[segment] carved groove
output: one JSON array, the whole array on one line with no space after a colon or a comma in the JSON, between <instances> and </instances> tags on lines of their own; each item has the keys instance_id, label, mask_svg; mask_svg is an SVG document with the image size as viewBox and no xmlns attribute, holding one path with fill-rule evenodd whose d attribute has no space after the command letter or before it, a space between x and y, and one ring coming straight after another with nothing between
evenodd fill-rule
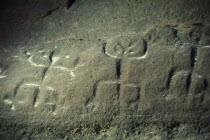
<instances>
[{"instance_id":1,"label":"carved groove","mask_svg":"<svg viewBox=\"0 0 210 140\"><path fill-rule=\"evenodd\" d=\"M93 85L93 89L92 96L86 100L88 101L85 102L85 106L87 106L90 102L94 101L93 100L96 96L97 89L98 83L96 83Z\"/></svg>"},{"instance_id":2,"label":"carved groove","mask_svg":"<svg viewBox=\"0 0 210 140\"><path fill-rule=\"evenodd\" d=\"M204 81L204 90L206 90L208 86L208 82L206 78Z\"/></svg>"},{"instance_id":3,"label":"carved groove","mask_svg":"<svg viewBox=\"0 0 210 140\"><path fill-rule=\"evenodd\" d=\"M74 4L75 0L65 0L67 1L66 4L66 8L68 9Z\"/></svg>"},{"instance_id":4,"label":"carved groove","mask_svg":"<svg viewBox=\"0 0 210 140\"><path fill-rule=\"evenodd\" d=\"M43 72L41 78L42 76L42 81L46 76L46 74L49 69L49 67L45 68L44 68Z\"/></svg>"},{"instance_id":5,"label":"carved groove","mask_svg":"<svg viewBox=\"0 0 210 140\"><path fill-rule=\"evenodd\" d=\"M55 51L52 51L49 56L49 59L52 64L53 58Z\"/></svg>"},{"instance_id":6,"label":"carved groove","mask_svg":"<svg viewBox=\"0 0 210 140\"><path fill-rule=\"evenodd\" d=\"M140 98L140 88L138 86L137 91L138 89L137 93L138 91L138 95L136 99L137 102Z\"/></svg>"},{"instance_id":7,"label":"carved groove","mask_svg":"<svg viewBox=\"0 0 210 140\"><path fill-rule=\"evenodd\" d=\"M116 62L116 75L117 79L120 79L121 73L121 61L123 60L118 59Z\"/></svg>"},{"instance_id":8,"label":"carved groove","mask_svg":"<svg viewBox=\"0 0 210 140\"><path fill-rule=\"evenodd\" d=\"M196 61L197 54L197 50L196 46L191 46L191 67L194 68Z\"/></svg>"},{"instance_id":9,"label":"carved groove","mask_svg":"<svg viewBox=\"0 0 210 140\"><path fill-rule=\"evenodd\" d=\"M38 87L34 92L33 97L33 106L36 104L38 95L40 91Z\"/></svg>"},{"instance_id":10,"label":"carved groove","mask_svg":"<svg viewBox=\"0 0 210 140\"><path fill-rule=\"evenodd\" d=\"M148 45L146 40L143 40L144 52L145 55L146 53L148 48L147 47Z\"/></svg>"},{"instance_id":11,"label":"carved groove","mask_svg":"<svg viewBox=\"0 0 210 140\"><path fill-rule=\"evenodd\" d=\"M106 43L103 43L102 46L102 51L105 55L106 53Z\"/></svg>"},{"instance_id":12,"label":"carved groove","mask_svg":"<svg viewBox=\"0 0 210 140\"><path fill-rule=\"evenodd\" d=\"M23 83L23 81L21 81L21 82L17 84L14 90L14 96L16 96L18 91L18 90Z\"/></svg>"},{"instance_id":13,"label":"carved groove","mask_svg":"<svg viewBox=\"0 0 210 140\"><path fill-rule=\"evenodd\" d=\"M80 60L80 58L78 56L74 61L74 68L77 64L78 66L78 64Z\"/></svg>"},{"instance_id":14,"label":"carved groove","mask_svg":"<svg viewBox=\"0 0 210 140\"><path fill-rule=\"evenodd\" d=\"M118 98L120 95L120 90L121 86L118 82L117 85L117 90Z\"/></svg>"},{"instance_id":15,"label":"carved groove","mask_svg":"<svg viewBox=\"0 0 210 140\"><path fill-rule=\"evenodd\" d=\"M169 73L168 78L166 85L166 88L169 89L171 84L174 73L175 73L175 69L172 68Z\"/></svg>"},{"instance_id":16,"label":"carved groove","mask_svg":"<svg viewBox=\"0 0 210 140\"><path fill-rule=\"evenodd\" d=\"M98 84L96 82L93 87L93 92L92 97L96 97L97 88Z\"/></svg>"},{"instance_id":17,"label":"carved groove","mask_svg":"<svg viewBox=\"0 0 210 140\"><path fill-rule=\"evenodd\" d=\"M192 74L190 72L187 78L186 85L187 92L189 93L192 80Z\"/></svg>"}]
</instances>

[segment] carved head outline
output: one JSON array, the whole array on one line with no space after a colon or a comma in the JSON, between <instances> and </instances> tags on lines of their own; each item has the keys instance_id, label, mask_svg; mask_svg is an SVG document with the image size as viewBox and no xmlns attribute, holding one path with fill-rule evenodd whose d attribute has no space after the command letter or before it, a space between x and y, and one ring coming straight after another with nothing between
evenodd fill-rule
<instances>
[{"instance_id":1,"label":"carved head outline","mask_svg":"<svg viewBox=\"0 0 210 140\"><path fill-rule=\"evenodd\" d=\"M145 40L137 38L134 38L132 39L128 37L119 37L121 38L117 38L110 40L108 40L106 45L104 49L106 54L111 57L119 59L128 58L139 58L144 56L147 51L147 42Z\"/></svg>"}]
</instances>

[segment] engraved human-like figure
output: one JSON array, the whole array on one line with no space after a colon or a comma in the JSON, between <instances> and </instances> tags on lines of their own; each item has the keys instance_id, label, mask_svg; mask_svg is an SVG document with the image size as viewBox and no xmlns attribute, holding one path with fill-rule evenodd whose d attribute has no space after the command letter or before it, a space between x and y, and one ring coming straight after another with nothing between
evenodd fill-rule
<instances>
[{"instance_id":1,"label":"engraved human-like figure","mask_svg":"<svg viewBox=\"0 0 210 140\"><path fill-rule=\"evenodd\" d=\"M11 106L11 110L20 110L28 108L29 109L35 108L38 109L43 109L51 112L55 112L57 105L60 100L59 91L62 87L58 86L61 84L57 84L57 81L53 82L51 78L58 77L65 77L69 76L73 79L75 75L73 72L73 68L77 65L79 61L79 57L74 57L71 59L67 56L61 54L57 55L55 55L55 50L40 50L42 51L34 52L35 53L25 52L25 54L27 59L23 61L25 61L29 64L35 69L38 67L38 68L42 68L42 72L37 76L41 77L38 81L31 79L29 80L26 78L17 83L14 90L14 94L10 96L9 95L5 95L4 101L6 105L7 104ZM66 78L63 78L63 82L65 82Z\"/></svg>"},{"instance_id":2,"label":"engraved human-like figure","mask_svg":"<svg viewBox=\"0 0 210 140\"><path fill-rule=\"evenodd\" d=\"M120 37L120 38L108 40L104 43L102 48L102 52L109 57L113 58L117 61L115 62L116 76L116 81L100 81L95 88L96 93L94 93L95 99L95 106L92 111L98 111L109 112L110 110L118 112L119 109L136 110L138 109L138 104L140 97L140 87L137 85L130 83L129 84L121 83L121 77L122 73L121 66L123 62L124 59L135 59L137 60L145 58L147 50L147 43L145 40L128 37Z\"/></svg>"}]
</instances>

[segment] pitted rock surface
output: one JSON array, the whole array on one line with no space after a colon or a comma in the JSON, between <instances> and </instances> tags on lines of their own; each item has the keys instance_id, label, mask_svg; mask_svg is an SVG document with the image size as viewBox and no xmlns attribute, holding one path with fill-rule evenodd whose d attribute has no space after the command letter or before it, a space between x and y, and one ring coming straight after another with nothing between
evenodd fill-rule
<instances>
[{"instance_id":1,"label":"pitted rock surface","mask_svg":"<svg viewBox=\"0 0 210 140\"><path fill-rule=\"evenodd\" d=\"M63 28L59 33L55 33L50 26L54 27L58 21L52 22L52 18L60 14L65 14L58 10L58 11L35 24L26 27L39 28L49 22L49 28L40 34L47 35L42 38L36 35L40 31L30 33L32 37L21 41L17 40L13 43L7 42L0 47L0 116L2 124L1 133L3 138L12 138L7 135L7 131L3 130L3 126L10 127L17 124L17 128L27 125L36 126L35 129L41 128L48 134L39 136L47 139L55 136L59 139L78 138L82 138L81 134L93 139L101 139L105 138L116 139L136 139L140 138L145 139L149 138L158 139L179 139L180 137L201 139L208 139L209 134L208 130L210 103L210 50L209 33L210 25L205 23L181 24L172 25L166 24L152 26L153 22L141 29L136 25L131 27L132 32L121 32L119 29L116 36L114 31L107 35L109 31L104 31L104 35L101 33L95 33L99 28L95 24L95 29L91 31L90 28L73 29L71 33L76 33L74 38L68 30L65 36L56 37L63 33ZM37 134L23 134L15 129L14 136L21 138L35 137ZM82 2L77 2L71 8L76 10L72 12L74 18L79 18L76 13L79 3L86 10ZM76 19L73 26L77 27L84 23ZM138 9L134 9L127 13L134 13ZM128 8L132 1L126 1ZM96 6L106 2L96 2ZM114 1L115 5L124 5ZM46 131L46 127L53 130ZM30 28L26 28L25 32L29 31ZM89 19L86 24L89 26ZM66 24L68 20L64 18ZM123 22L123 17L119 19ZM116 22L120 25L117 20L113 20ZM96 12L93 16L97 16ZM101 28L102 30L108 27ZM52 34L56 36L51 37Z\"/></svg>"}]
</instances>

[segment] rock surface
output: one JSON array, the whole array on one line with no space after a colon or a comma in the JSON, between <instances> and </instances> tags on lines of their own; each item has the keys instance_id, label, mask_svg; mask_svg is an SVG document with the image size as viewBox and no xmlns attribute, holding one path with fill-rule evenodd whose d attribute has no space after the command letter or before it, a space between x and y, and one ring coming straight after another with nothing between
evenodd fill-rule
<instances>
[{"instance_id":1,"label":"rock surface","mask_svg":"<svg viewBox=\"0 0 210 140\"><path fill-rule=\"evenodd\" d=\"M173 1L165 0L157 2L151 1L121 0L80 0L74 2L69 9L59 8L63 6L62 2L58 4L55 0L46 0L47 4L34 0L35 4L25 0L25 4L16 5L15 14L20 9L27 12L24 17L30 14L30 18L13 18L6 22L4 12L1 18L0 61L0 138L5 139L144 139L168 139L186 139L205 140L210 139L209 127L210 117L210 66L210 12L208 8L210 4L208 0L201 1L195 0L190 1L184 0ZM34 7L43 7L40 13ZM28 10L31 4L33 8ZM14 19L21 22L17 23Z\"/></svg>"}]
</instances>

